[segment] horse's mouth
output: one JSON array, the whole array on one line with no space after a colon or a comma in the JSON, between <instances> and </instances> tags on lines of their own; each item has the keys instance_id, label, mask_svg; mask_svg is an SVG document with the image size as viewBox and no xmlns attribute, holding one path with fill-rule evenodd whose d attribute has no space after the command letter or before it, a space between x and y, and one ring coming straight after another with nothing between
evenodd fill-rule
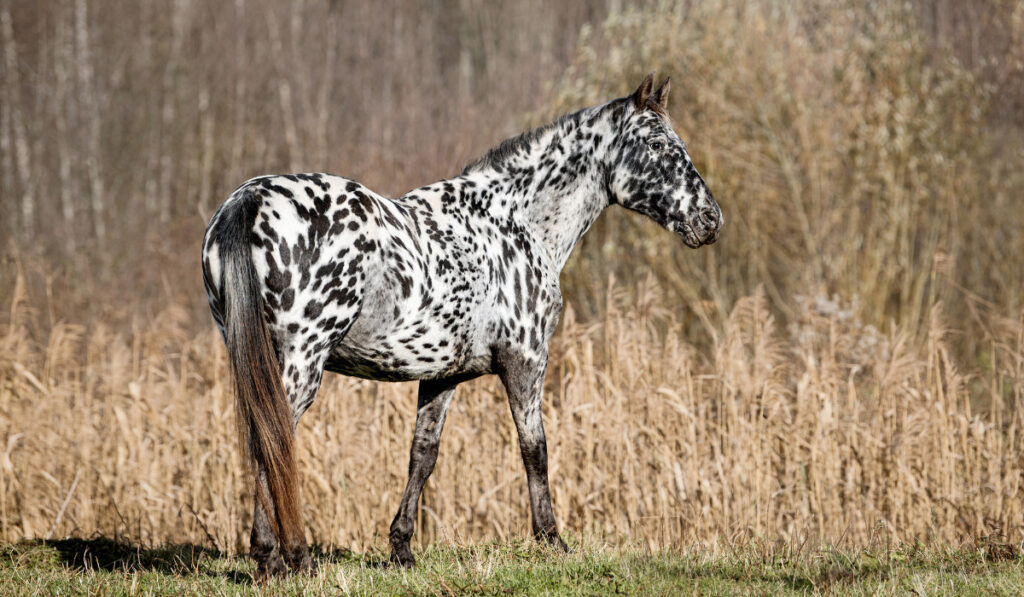
<instances>
[{"instance_id":1,"label":"horse's mouth","mask_svg":"<svg viewBox=\"0 0 1024 597\"><path fill-rule=\"evenodd\" d=\"M710 230L706 231L703 237L698 234L694 227L687 223L681 221L677 221L672 224L673 231L677 233L688 247L695 249L705 245L713 244L717 240L719 231L717 230Z\"/></svg>"}]
</instances>

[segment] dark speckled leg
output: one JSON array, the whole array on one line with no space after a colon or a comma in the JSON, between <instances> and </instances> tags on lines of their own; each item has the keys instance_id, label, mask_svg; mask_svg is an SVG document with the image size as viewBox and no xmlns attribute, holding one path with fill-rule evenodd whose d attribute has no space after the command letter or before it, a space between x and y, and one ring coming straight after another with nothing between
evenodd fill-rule
<instances>
[{"instance_id":1,"label":"dark speckled leg","mask_svg":"<svg viewBox=\"0 0 1024 597\"><path fill-rule=\"evenodd\" d=\"M409 543L414 530L414 521L422 488L433 470L436 461L441 433L457 382L445 380L423 380L419 386L418 408L415 429L410 455L409 479L403 494L399 509L390 528L390 542L392 546L391 563L411 568L415 562Z\"/></svg>"},{"instance_id":2,"label":"dark speckled leg","mask_svg":"<svg viewBox=\"0 0 1024 597\"><path fill-rule=\"evenodd\" d=\"M265 582L272 576L282 576L287 574L288 570L281 555L278 541L272 529L268 514L258 500L256 500L253 519L253 525L250 537L250 554L256 562L257 568L254 579L259 585ZM261 472L259 476L259 482L263 484L265 493L269 495L269 489L266 484L265 475Z\"/></svg>"},{"instance_id":3,"label":"dark speckled leg","mask_svg":"<svg viewBox=\"0 0 1024 597\"><path fill-rule=\"evenodd\" d=\"M548 480L547 448L541 413L543 385L547 362L546 355L542 357L528 358L513 354L502 359L500 376L507 390L512 414L517 428L522 458L526 469L532 514L533 532L535 537L563 551L569 551L567 546L559 536L552 509Z\"/></svg>"}]
</instances>

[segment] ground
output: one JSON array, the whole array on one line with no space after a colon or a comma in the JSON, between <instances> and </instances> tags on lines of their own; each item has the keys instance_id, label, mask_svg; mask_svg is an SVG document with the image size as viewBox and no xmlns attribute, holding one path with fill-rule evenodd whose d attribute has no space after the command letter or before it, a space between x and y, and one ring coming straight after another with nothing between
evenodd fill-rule
<instances>
[{"instance_id":1,"label":"ground","mask_svg":"<svg viewBox=\"0 0 1024 597\"><path fill-rule=\"evenodd\" d=\"M581 547L566 557L530 542L492 543L470 546L434 545L419 553L419 566L412 570L387 568L383 552L315 551L320 568L316 575L278 581L262 589L251 585L252 562L248 558L230 557L194 545L147 549L103 538L21 542L0 548L0 594L248 594L301 595L305 594L406 595L540 595L817 594L1014 595L1024 587L1024 559L1015 545L991 544L957 548L842 549L824 548L813 550L753 544L715 555L695 549L652 554L638 548L612 548L595 545Z\"/></svg>"}]
</instances>

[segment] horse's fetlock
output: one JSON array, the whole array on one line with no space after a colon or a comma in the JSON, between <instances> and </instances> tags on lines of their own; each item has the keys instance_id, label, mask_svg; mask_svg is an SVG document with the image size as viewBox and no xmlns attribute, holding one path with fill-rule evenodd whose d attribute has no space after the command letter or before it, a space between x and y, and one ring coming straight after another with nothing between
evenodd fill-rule
<instances>
[{"instance_id":1,"label":"horse's fetlock","mask_svg":"<svg viewBox=\"0 0 1024 597\"><path fill-rule=\"evenodd\" d=\"M412 521L409 521L403 518L395 520L390 527L389 538L392 545L395 545L401 543L408 543L412 536L414 530Z\"/></svg>"}]
</instances>

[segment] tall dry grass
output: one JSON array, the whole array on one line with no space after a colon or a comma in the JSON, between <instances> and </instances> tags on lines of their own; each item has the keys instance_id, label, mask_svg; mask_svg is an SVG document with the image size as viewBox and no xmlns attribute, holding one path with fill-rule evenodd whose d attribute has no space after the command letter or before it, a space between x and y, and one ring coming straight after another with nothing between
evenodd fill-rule
<instances>
[{"instance_id":1,"label":"tall dry grass","mask_svg":"<svg viewBox=\"0 0 1024 597\"><path fill-rule=\"evenodd\" d=\"M545 407L555 513L566 529L610 541L642 541L653 548L689 545L721 546L743 538L859 544L882 541L959 541L997 533L1020 542L1024 501L1022 425L1024 421L1024 315L985 314L993 363L985 376L965 376L950 355L947 330L940 307L933 308L922 343L900 328L886 335L860 323L849 307L821 297L802 301L788 330L779 327L762 292L738 300L721 329L712 329L711 351L706 354L681 339L680 327L660 290L649 282L633 289L634 305L612 284L607 286L609 308L601 322L581 323L570 308L553 343ZM59 323L43 342L33 342L24 326L33 315L20 290L0 334L0 435L7 438L0 464L0 540L97 532L152 544L179 540L243 550L248 533L251 484L236 446L228 371L221 339L213 330L189 336L183 310L172 307L129 335ZM415 409L415 385L376 383L328 374L316 404L302 419L298 436L303 514L310 539L325 544L355 548L382 547L405 480ZM516 537L528 533L529 509L515 433L503 392L492 376L461 386L444 432L439 462L424 494L417 541ZM967 385L980 384L989 408L976 412Z\"/></svg>"}]
</instances>

